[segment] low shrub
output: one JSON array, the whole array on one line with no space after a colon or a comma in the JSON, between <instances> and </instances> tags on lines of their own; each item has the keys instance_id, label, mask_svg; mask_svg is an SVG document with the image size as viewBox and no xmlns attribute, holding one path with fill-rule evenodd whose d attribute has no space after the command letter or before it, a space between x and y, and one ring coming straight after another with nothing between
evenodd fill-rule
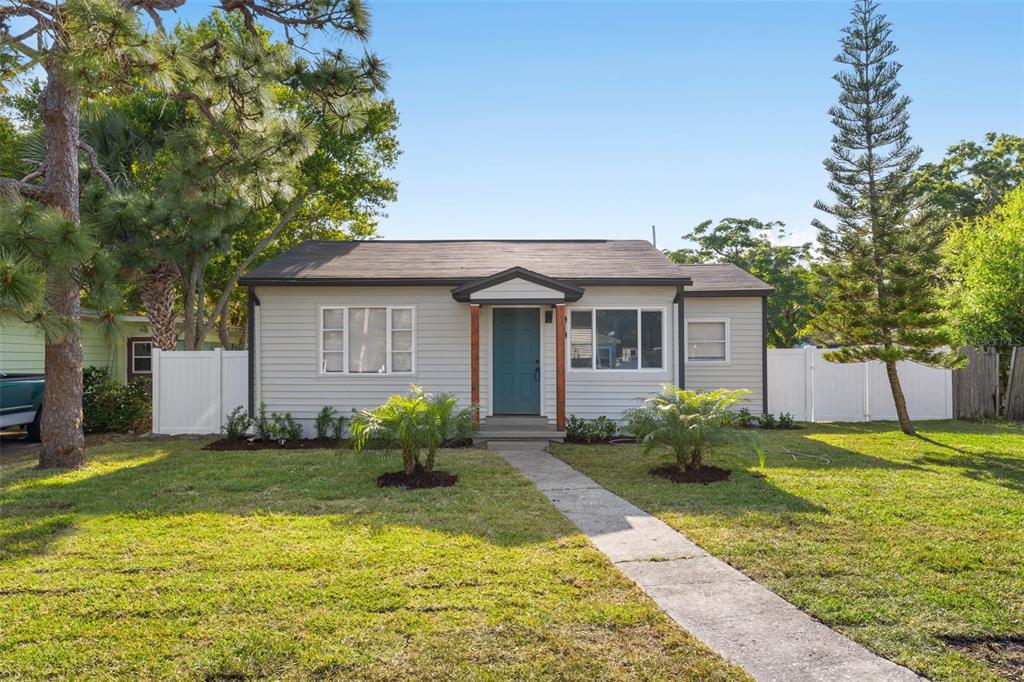
<instances>
[{"instance_id":1,"label":"low shrub","mask_svg":"<svg viewBox=\"0 0 1024 682\"><path fill-rule=\"evenodd\" d=\"M778 429L792 429L796 428L795 422L794 418L792 414L787 412L788 413L780 413L778 420Z\"/></svg>"},{"instance_id":2,"label":"low shrub","mask_svg":"<svg viewBox=\"0 0 1024 682\"><path fill-rule=\"evenodd\" d=\"M282 443L289 440L298 440L302 438L302 425L288 412L281 414L273 412L270 419L269 430L272 439Z\"/></svg>"},{"instance_id":3,"label":"low shrub","mask_svg":"<svg viewBox=\"0 0 1024 682\"><path fill-rule=\"evenodd\" d=\"M334 440L340 442L343 438L345 431L345 426L348 420L348 418L343 415L338 415L333 421L331 425L333 434Z\"/></svg>"},{"instance_id":4,"label":"low shrub","mask_svg":"<svg viewBox=\"0 0 1024 682\"><path fill-rule=\"evenodd\" d=\"M271 428L271 421L266 414L266 407L265 402L261 400L259 403L257 413L252 422L257 438L262 441L267 442L274 440Z\"/></svg>"},{"instance_id":5,"label":"low shrub","mask_svg":"<svg viewBox=\"0 0 1024 682\"><path fill-rule=\"evenodd\" d=\"M591 420L580 418L571 414L566 421L566 434L565 438L567 442L585 444L607 441L614 437L618 429L616 422L603 415Z\"/></svg>"},{"instance_id":6,"label":"low shrub","mask_svg":"<svg viewBox=\"0 0 1024 682\"><path fill-rule=\"evenodd\" d=\"M773 429L777 427L777 422L774 414L770 413L765 413L758 416L757 420L761 429Z\"/></svg>"},{"instance_id":7,"label":"low shrub","mask_svg":"<svg viewBox=\"0 0 1024 682\"><path fill-rule=\"evenodd\" d=\"M315 420L315 425L316 437L322 440L327 439L329 430L334 430L336 440L338 440L337 436L336 421L336 411L332 406L326 405L322 407Z\"/></svg>"},{"instance_id":8,"label":"low shrub","mask_svg":"<svg viewBox=\"0 0 1024 682\"><path fill-rule=\"evenodd\" d=\"M253 423L253 419L249 416L247 410L242 406L237 406L228 416L223 428L226 438L232 440L240 440L245 437L250 427Z\"/></svg>"},{"instance_id":9,"label":"low shrub","mask_svg":"<svg viewBox=\"0 0 1024 682\"><path fill-rule=\"evenodd\" d=\"M758 418L750 412L749 408L743 407L737 413L736 425L743 428L750 428Z\"/></svg>"},{"instance_id":10,"label":"low shrub","mask_svg":"<svg viewBox=\"0 0 1024 682\"><path fill-rule=\"evenodd\" d=\"M106 369L94 367L86 367L83 372L83 430L88 433L112 433L147 432L151 430L152 414L151 387L149 378L138 377L125 384L113 380Z\"/></svg>"}]
</instances>

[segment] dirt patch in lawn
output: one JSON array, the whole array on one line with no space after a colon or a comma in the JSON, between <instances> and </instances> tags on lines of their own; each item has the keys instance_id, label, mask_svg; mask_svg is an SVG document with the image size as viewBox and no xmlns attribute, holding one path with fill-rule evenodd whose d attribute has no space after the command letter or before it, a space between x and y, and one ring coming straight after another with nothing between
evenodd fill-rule
<instances>
[{"instance_id":1,"label":"dirt patch in lawn","mask_svg":"<svg viewBox=\"0 0 1024 682\"><path fill-rule=\"evenodd\" d=\"M405 487L409 489L418 489L454 486L458 480L458 476L444 471L427 471L418 467L412 474L407 474L403 471L386 473L379 476L377 482L378 487Z\"/></svg>"},{"instance_id":2,"label":"dirt patch in lawn","mask_svg":"<svg viewBox=\"0 0 1024 682\"><path fill-rule=\"evenodd\" d=\"M727 469L706 465L696 469L686 469L681 471L676 465L662 465L650 470L651 475L667 479L677 483L697 483L706 484L727 480L732 472Z\"/></svg>"},{"instance_id":3,"label":"dirt patch in lawn","mask_svg":"<svg viewBox=\"0 0 1024 682\"><path fill-rule=\"evenodd\" d=\"M944 639L948 645L977 660L984 662L995 673L1004 677L1012 682L1024 682L1024 637L1011 637L1003 638L997 637L965 638L948 637Z\"/></svg>"}]
</instances>

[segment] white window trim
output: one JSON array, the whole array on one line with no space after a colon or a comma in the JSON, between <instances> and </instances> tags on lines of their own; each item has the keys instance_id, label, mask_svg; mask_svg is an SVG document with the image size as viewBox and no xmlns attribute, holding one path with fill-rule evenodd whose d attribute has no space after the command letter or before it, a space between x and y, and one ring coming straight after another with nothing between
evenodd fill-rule
<instances>
[{"instance_id":1,"label":"white window trim","mask_svg":"<svg viewBox=\"0 0 1024 682\"><path fill-rule=\"evenodd\" d=\"M684 336L685 362L690 363L704 365L727 365L731 364L731 339L730 318L693 318L685 317ZM692 323L724 323L725 333L725 360L701 359L691 359L689 355L689 346L688 342L689 326Z\"/></svg>"},{"instance_id":2,"label":"white window trim","mask_svg":"<svg viewBox=\"0 0 1024 682\"><path fill-rule=\"evenodd\" d=\"M414 377L417 373L417 319L417 308L414 304L404 305L352 304L350 305L323 305L318 307L318 337L317 372L319 376L330 377L344 376L357 377ZM373 308L382 308L386 310L386 347L385 352L386 372L349 372L349 332L350 328L349 313L350 308L362 309ZM411 310L412 314L412 364L411 371L392 371L392 313L394 309ZM336 372L324 372L324 350L323 346L324 330L323 320L325 310L341 310L343 314L343 370Z\"/></svg>"},{"instance_id":3,"label":"white window trim","mask_svg":"<svg viewBox=\"0 0 1024 682\"><path fill-rule=\"evenodd\" d=\"M130 370L132 375L139 374L152 374L152 364L153 358L152 354L153 344L152 340L148 341L131 341L131 366ZM136 353L135 350L136 346L142 344L150 344L150 356L137 356L141 358L146 357L150 358L151 366L150 370L135 370Z\"/></svg>"},{"instance_id":4,"label":"white window trim","mask_svg":"<svg viewBox=\"0 0 1024 682\"><path fill-rule=\"evenodd\" d=\"M568 372L575 373L622 374L651 373L663 373L668 372L668 319L666 307L654 306L610 305L608 306L594 305L592 306L566 307L566 333L570 336L565 345L566 358L565 365ZM638 369L599 369L595 366L597 355L597 341L596 314L597 310L626 311L635 311L637 315L638 346L642 346L642 333L641 329L642 319L641 312L660 312L662 321L662 367L642 367L642 348L638 347ZM592 345L591 368L572 367L571 316L573 312L591 312Z\"/></svg>"}]
</instances>

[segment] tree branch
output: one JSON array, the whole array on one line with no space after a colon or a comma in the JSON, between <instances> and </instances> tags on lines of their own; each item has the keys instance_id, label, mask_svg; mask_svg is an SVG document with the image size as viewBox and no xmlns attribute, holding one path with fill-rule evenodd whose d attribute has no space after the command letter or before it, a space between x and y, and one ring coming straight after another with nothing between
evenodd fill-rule
<instances>
[{"instance_id":1,"label":"tree branch","mask_svg":"<svg viewBox=\"0 0 1024 682\"><path fill-rule=\"evenodd\" d=\"M182 101L192 101L211 125L225 136L234 150L239 149L239 141L236 135L221 122L218 120L202 97L193 92L187 91L177 93L176 98Z\"/></svg>"},{"instance_id":2,"label":"tree branch","mask_svg":"<svg viewBox=\"0 0 1024 682\"><path fill-rule=\"evenodd\" d=\"M115 188L111 179L104 170L100 166L97 154L93 148L85 141L79 140L78 144L78 148L85 152L88 159L91 171L101 178L108 190L113 192Z\"/></svg>"},{"instance_id":3,"label":"tree branch","mask_svg":"<svg viewBox=\"0 0 1024 682\"><path fill-rule=\"evenodd\" d=\"M0 178L0 192L13 199L20 196L42 202L46 202L49 198L49 189L44 185L35 185L25 181L17 180L10 178Z\"/></svg>"},{"instance_id":4,"label":"tree branch","mask_svg":"<svg viewBox=\"0 0 1024 682\"><path fill-rule=\"evenodd\" d=\"M283 230L292 220L305 203L312 193L308 188L295 197L280 217L278 223L268 235L256 245L250 253L237 267L227 282L209 319L203 323L201 338L205 338L211 327L211 323L221 315L229 302L232 291L237 282L252 263L268 246L274 242Z\"/></svg>"}]
</instances>

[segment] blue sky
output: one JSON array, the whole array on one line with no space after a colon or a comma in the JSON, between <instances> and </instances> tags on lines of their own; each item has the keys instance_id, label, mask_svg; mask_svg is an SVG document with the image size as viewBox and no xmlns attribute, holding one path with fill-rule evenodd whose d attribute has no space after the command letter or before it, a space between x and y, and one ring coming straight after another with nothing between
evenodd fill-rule
<instances>
[{"instance_id":1,"label":"blue sky","mask_svg":"<svg viewBox=\"0 0 1024 682\"><path fill-rule=\"evenodd\" d=\"M389 91L402 115L399 137L404 153L395 172L400 194L380 226L386 238L649 238L651 224L657 225L659 247L680 247L680 235L704 219L730 216L785 220L796 240L812 240L813 201L828 197L821 161L827 155L832 129L826 113L838 90L832 79L840 31L848 19L849 2L560 2L369 2L374 20L370 48L386 60L391 76ZM1024 134L1024 2L882 2L882 8L893 23L904 92L912 97L911 132L927 160L938 160L948 145L992 131Z\"/></svg>"}]
</instances>

